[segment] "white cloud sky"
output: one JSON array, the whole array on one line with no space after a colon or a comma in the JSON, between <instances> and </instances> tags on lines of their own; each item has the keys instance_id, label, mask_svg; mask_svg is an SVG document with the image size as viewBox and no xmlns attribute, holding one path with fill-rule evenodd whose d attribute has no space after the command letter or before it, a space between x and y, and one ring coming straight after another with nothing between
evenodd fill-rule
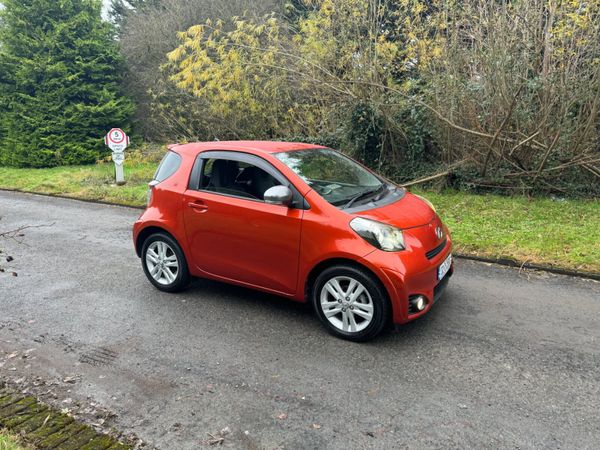
<instances>
[{"instance_id":1,"label":"white cloud sky","mask_svg":"<svg viewBox=\"0 0 600 450\"><path fill-rule=\"evenodd\" d=\"M109 5L110 7L111 0L103 0L103 17L106 18L107 18L108 11Z\"/></svg>"}]
</instances>

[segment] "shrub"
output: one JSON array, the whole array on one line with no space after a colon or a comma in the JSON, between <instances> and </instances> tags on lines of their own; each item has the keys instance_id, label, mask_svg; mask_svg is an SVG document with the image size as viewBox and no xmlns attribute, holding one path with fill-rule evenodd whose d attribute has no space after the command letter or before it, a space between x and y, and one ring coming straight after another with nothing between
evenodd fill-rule
<instances>
[{"instance_id":1,"label":"shrub","mask_svg":"<svg viewBox=\"0 0 600 450\"><path fill-rule=\"evenodd\" d=\"M101 21L100 2L95 0L38 0L31 2L5 0L0 11L0 66L2 70L0 81L0 110L2 114L0 136L0 164L6 165L40 167L94 162L107 152L101 137L113 126L126 126L133 109L132 103L119 93L119 73L121 69L121 59L113 39L110 25Z\"/></svg>"}]
</instances>

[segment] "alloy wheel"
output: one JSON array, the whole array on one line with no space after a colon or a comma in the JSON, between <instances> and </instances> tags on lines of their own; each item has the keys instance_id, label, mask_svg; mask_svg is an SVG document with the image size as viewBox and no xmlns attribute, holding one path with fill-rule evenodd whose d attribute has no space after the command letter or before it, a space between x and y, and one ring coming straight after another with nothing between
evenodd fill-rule
<instances>
[{"instance_id":1,"label":"alloy wheel","mask_svg":"<svg viewBox=\"0 0 600 450\"><path fill-rule=\"evenodd\" d=\"M179 271L179 262L176 254L169 244L159 240L151 243L148 247L145 259L148 272L156 282L164 286L172 284L177 278Z\"/></svg>"},{"instance_id":2,"label":"alloy wheel","mask_svg":"<svg viewBox=\"0 0 600 450\"><path fill-rule=\"evenodd\" d=\"M373 301L369 292L363 284L354 278L347 276L336 276L327 281L323 286L320 293L320 306L326 318L333 326L339 330L352 333L361 331L367 328L372 321L374 308Z\"/></svg>"}]
</instances>

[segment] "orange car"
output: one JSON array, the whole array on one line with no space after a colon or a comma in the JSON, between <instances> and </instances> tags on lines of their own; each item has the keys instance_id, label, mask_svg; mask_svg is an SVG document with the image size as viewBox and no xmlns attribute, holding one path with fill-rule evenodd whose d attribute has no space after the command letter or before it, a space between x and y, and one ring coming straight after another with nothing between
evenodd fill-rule
<instances>
[{"instance_id":1,"label":"orange car","mask_svg":"<svg viewBox=\"0 0 600 450\"><path fill-rule=\"evenodd\" d=\"M402 324L426 314L442 293L453 271L450 234L429 202L391 183L350 158L332 149L311 144L249 141L216 142L171 145L149 186L148 207L134 225L134 243L145 273L152 284L161 291L174 292L186 287L192 277L203 277L256 289L312 304L322 323L333 335L356 341L370 340L391 324Z\"/></svg>"}]
</instances>

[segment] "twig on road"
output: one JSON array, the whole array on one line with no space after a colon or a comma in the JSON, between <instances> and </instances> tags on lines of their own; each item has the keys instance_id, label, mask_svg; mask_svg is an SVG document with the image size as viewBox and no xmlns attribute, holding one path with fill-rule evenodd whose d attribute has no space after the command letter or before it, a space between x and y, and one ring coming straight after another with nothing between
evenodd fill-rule
<instances>
[{"instance_id":1,"label":"twig on road","mask_svg":"<svg viewBox=\"0 0 600 450\"><path fill-rule=\"evenodd\" d=\"M23 231L27 229L35 228L48 227L52 226L56 223L54 222L50 224L28 225L22 226L12 230L6 231L0 231L0 238L4 238L11 239L19 243L23 243L19 238L24 236Z\"/></svg>"}]
</instances>

